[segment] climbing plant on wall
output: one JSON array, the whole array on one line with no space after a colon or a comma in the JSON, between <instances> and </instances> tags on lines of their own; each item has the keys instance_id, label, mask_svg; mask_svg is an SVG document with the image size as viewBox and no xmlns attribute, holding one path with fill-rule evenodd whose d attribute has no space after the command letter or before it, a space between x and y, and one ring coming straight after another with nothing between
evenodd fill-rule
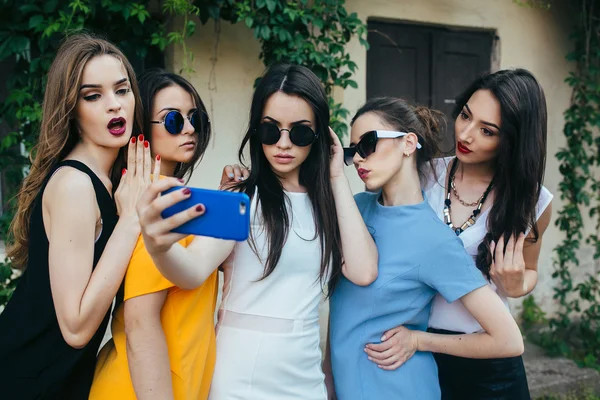
<instances>
[{"instance_id":1,"label":"climbing plant on wall","mask_svg":"<svg viewBox=\"0 0 600 400\"><path fill-rule=\"evenodd\" d=\"M566 58L576 66L565 80L573 89L571 106L565 112L565 125L563 131L567 144L556 155L559 161L562 180L559 185L560 197L564 206L558 213L556 224L566 237L555 250L555 270L552 276L556 279L555 297L560 303L559 315L550 321L553 334L547 342L563 353L573 353L572 338L580 342L578 348L585 349L572 354L587 366L600 366L600 282L597 274L587 274L583 280L575 283L572 272L580 266L579 257L582 246L590 246L593 251L593 261L598 264L600 256L600 178L596 173L600 164L600 5L595 0L579 0L579 13L577 27L572 36L574 49ZM574 325L573 316L581 317Z\"/></svg>"},{"instance_id":2,"label":"climbing plant on wall","mask_svg":"<svg viewBox=\"0 0 600 400\"><path fill-rule=\"evenodd\" d=\"M0 68L9 69L6 84L7 96L0 98L0 129L8 127L8 133L0 138L0 170L3 174L3 185L9 192L5 198L11 198L27 171L29 164L28 155L37 137L41 115L41 107L47 71L65 34L85 29L104 35L122 49L139 72L145 68L145 63L159 55L169 46L181 46L184 56L180 73L193 73L194 55L186 45L186 39L194 34L198 23L206 23L210 20L243 23L250 28L261 45L260 59L267 65L277 62L289 62L302 64L312 69L321 79L328 95L332 113L332 127L341 136L347 133L346 119L349 112L334 100L334 88L358 87L351 78L357 67L346 52L346 45L355 36L366 47L366 27L355 14L349 14L344 7L344 0L300 0L296 1L274 0L164 0L159 2L127 0L72 0L65 2L54 0L1 0L0 5ZM0 306L7 301L14 288L16 275L9 265L0 263ZM0 219L0 240L6 239L6 233L14 208L14 200L8 202Z\"/></svg>"},{"instance_id":3,"label":"climbing plant on wall","mask_svg":"<svg viewBox=\"0 0 600 400\"><path fill-rule=\"evenodd\" d=\"M367 28L355 13L348 13L344 6L345 0L301 0L297 1L273 0L206 0L198 2L202 17L228 21L234 23L243 23L253 30L254 36L261 44L261 52L259 57L266 66L279 62L287 62L305 65L313 71L322 81L329 99L332 117L332 128L341 136L347 135L347 126L345 122L349 112L333 97L334 88L357 88L357 83L351 78L357 69L356 63L352 61L345 47L353 37L357 37L360 43L368 49L368 44L366 40Z\"/></svg>"}]
</instances>

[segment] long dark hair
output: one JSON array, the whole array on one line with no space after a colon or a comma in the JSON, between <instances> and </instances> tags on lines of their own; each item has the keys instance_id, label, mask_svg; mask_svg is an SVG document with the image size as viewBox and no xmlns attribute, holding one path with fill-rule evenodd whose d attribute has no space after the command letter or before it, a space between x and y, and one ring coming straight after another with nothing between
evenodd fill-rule
<instances>
[{"instance_id":1,"label":"long dark hair","mask_svg":"<svg viewBox=\"0 0 600 400\"><path fill-rule=\"evenodd\" d=\"M341 244L333 193L330 181L330 149L333 144L328 130L330 114L326 96L318 77L306 67L296 65L278 64L270 67L261 78L255 90L251 105L249 125L239 150L240 163L244 164L244 149L249 144L251 171L248 179L237 186L250 196L257 195L260 201L262 218L268 240L268 256L266 260L263 279L270 275L276 267L289 232L288 202L281 182L273 172L255 132L262 120L264 107L268 99L278 91L301 98L307 102L313 110L318 137L312 145L309 155L300 168L299 178L300 184L306 187L312 206L315 226L321 247L320 282L324 283L331 272L328 294L332 293L340 274L342 265ZM252 235L250 240L256 254L258 254Z\"/></svg>"},{"instance_id":2,"label":"long dark hair","mask_svg":"<svg viewBox=\"0 0 600 400\"><path fill-rule=\"evenodd\" d=\"M441 112L422 106L416 106L412 105L403 99L390 97L376 97L368 100L356 113L351 122L352 125L360 116L370 112L374 113L395 130L405 132L411 132L416 134L422 147L416 152L417 162L417 167L422 180L426 179L427 171L430 170L435 174L435 169L433 163L433 159L440 156L441 153L440 146L442 138L442 128L444 125L444 118Z\"/></svg>"},{"instance_id":3,"label":"long dark hair","mask_svg":"<svg viewBox=\"0 0 600 400\"><path fill-rule=\"evenodd\" d=\"M501 111L500 142L498 156L495 162L495 174L493 178L495 198L487 219L487 233L479 247L476 262L477 266L488 278L492 259L489 251L491 240L497 242L502 235L508 240L512 235L518 235L531 228L533 236L529 241L535 243L540 238L536 220L536 206L541 192L545 168L547 135L547 108L543 90L535 78L529 71L522 69L500 71L478 78L456 100L456 105L453 115L456 119L464 106L477 90L489 90L499 102Z\"/></svg>"},{"instance_id":4,"label":"long dark hair","mask_svg":"<svg viewBox=\"0 0 600 400\"><path fill-rule=\"evenodd\" d=\"M154 100L157 93L164 88L177 85L186 91L192 96L196 109L198 110L200 120L210 121L200 117L200 114L208 115L206 108L198 93L191 83L179 75L157 68L146 70L139 79L140 94L144 112L143 125L143 131L149 142L152 143L152 137L151 137ZM178 163L175 169L174 176L178 178L189 178L197 164L202 158L209 143L211 135L211 126L209 122L201 125L201 132L195 132L199 135L196 148L192 158L189 163Z\"/></svg>"}]
</instances>

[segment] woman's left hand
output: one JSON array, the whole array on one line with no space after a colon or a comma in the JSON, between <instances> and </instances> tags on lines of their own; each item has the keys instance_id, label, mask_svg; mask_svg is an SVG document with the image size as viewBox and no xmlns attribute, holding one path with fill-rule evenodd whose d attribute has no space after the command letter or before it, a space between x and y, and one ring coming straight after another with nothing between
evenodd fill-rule
<instances>
[{"instance_id":1,"label":"woman's left hand","mask_svg":"<svg viewBox=\"0 0 600 400\"><path fill-rule=\"evenodd\" d=\"M385 370L395 370L411 358L418 349L418 339L417 332L408 329L402 326L399 326L384 333L382 337L382 342L378 344L366 344L365 351L368 356L369 360L375 363L381 368Z\"/></svg>"},{"instance_id":2,"label":"woman's left hand","mask_svg":"<svg viewBox=\"0 0 600 400\"><path fill-rule=\"evenodd\" d=\"M330 178L332 179L344 176L344 154L342 145L338 137L330 127L329 130L333 143L331 147L330 156L331 157L330 164Z\"/></svg>"},{"instance_id":3,"label":"woman's left hand","mask_svg":"<svg viewBox=\"0 0 600 400\"><path fill-rule=\"evenodd\" d=\"M501 236L497 244L492 241L490 246L490 250L492 257L492 263L490 267L490 275L495 284L506 294L512 297L525 291L527 291L525 277L526 267L523 254L523 250L525 238L525 234L521 233L516 239L513 235L506 244L506 250L504 247L504 236Z\"/></svg>"}]
</instances>

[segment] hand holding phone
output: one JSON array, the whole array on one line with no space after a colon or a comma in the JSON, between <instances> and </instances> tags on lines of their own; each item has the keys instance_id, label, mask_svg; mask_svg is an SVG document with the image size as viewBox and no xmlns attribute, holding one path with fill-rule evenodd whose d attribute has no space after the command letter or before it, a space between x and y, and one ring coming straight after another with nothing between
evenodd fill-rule
<instances>
[{"instance_id":1,"label":"hand holding phone","mask_svg":"<svg viewBox=\"0 0 600 400\"><path fill-rule=\"evenodd\" d=\"M191 193L183 200L163 210L161 216L166 219L178 213L186 210L198 204L203 204L205 209L204 214L188 221L170 231L176 233L211 237L228 240L244 241L248 238L250 226L250 200L247 194L189 187ZM162 196L178 190L183 190L184 186L175 186L163 192Z\"/></svg>"}]
</instances>

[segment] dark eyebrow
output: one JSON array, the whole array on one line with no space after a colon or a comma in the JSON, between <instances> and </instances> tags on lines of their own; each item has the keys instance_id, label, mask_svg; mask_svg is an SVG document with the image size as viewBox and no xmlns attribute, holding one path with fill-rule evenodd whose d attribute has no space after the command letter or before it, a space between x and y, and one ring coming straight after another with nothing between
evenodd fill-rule
<instances>
[{"instance_id":1,"label":"dark eyebrow","mask_svg":"<svg viewBox=\"0 0 600 400\"><path fill-rule=\"evenodd\" d=\"M498 130L500 130L499 126L493 123L485 121L480 121L485 125L490 126L495 128ZM465 106L464 106L471 115L473 114L468 105L468 104L465 103Z\"/></svg>"},{"instance_id":2,"label":"dark eyebrow","mask_svg":"<svg viewBox=\"0 0 600 400\"><path fill-rule=\"evenodd\" d=\"M82 90L86 88L101 88L102 86L98 84L85 84L80 87L80 90ZM114 83L114 86L117 86L128 81L128 78L123 78L118 81Z\"/></svg>"},{"instance_id":3,"label":"dark eyebrow","mask_svg":"<svg viewBox=\"0 0 600 400\"><path fill-rule=\"evenodd\" d=\"M482 121L483 124L489 126L493 127L499 131L500 129L496 124L484 121Z\"/></svg>"},{"instance_id":4,"label":"dark eyebrow","mask_svg":"<svg viewBox=\"0 0 600 400\"><path fill-rule=\"evenodd\" d=\"M157 112L159 114L164 111L176 111L182 113L182 112L180 109L171 107L166 107ZM197 108L193 108L189 110L188 114L190 114L199 110Z\"/></svg>"},{"instance_id":5,"label":"dark eyebrow","mask_svg":"<svg viewBox=\"0 0 600 400\"><path fill-rule=\"evenodd\" d=\"M167 107L162 109L157 113L160 113L164 111L176 111L181 112L180 110L176 108Z\"/></svg>"},{"instance_id":6,"label":"dark eyebrow","mask_svg":"<svg viewBox=\"0 0 600 400\"><path fill-rule=\"evenodd\" d=\"M291 125L297 125L305 123L311 123L311 121L307 120L303 120L296 121L291 123ZM269 116L266 116L262 118L265 119L267 119L276 124L279 124L279 121L275 120L275 119Z\"/></svg>"}]
</instances>

